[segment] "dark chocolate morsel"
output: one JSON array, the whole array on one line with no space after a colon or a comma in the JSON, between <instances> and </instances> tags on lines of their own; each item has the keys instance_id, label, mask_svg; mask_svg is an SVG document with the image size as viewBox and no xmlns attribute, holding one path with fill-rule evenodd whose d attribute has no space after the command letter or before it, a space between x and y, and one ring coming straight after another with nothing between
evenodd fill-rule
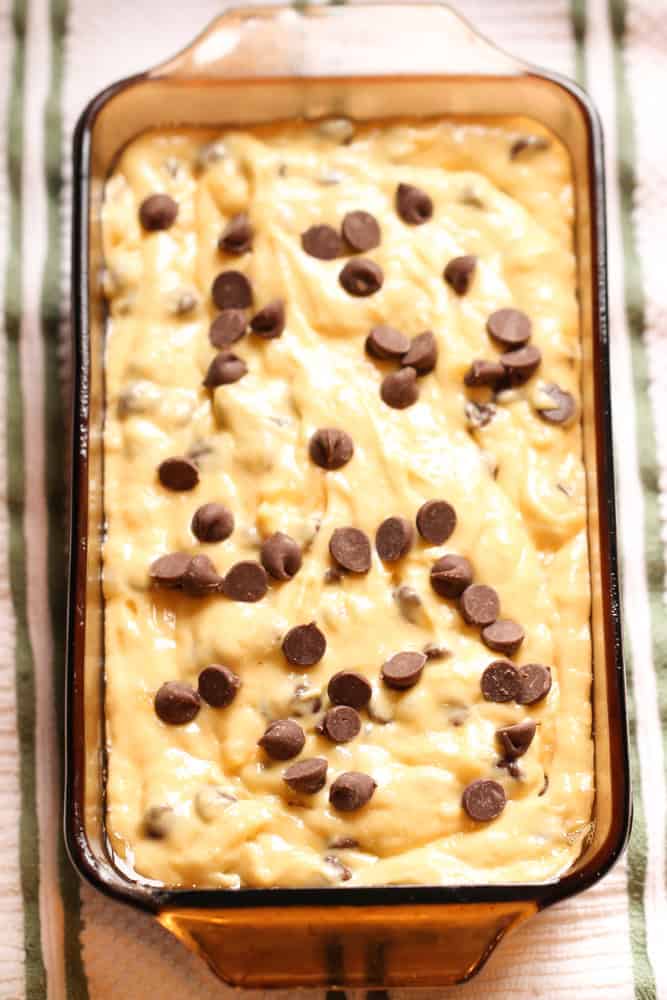
<instances>
[{"instance_id":1,"label":"dark chocolate morsel","mask_svg":"<svg viewBox=\"0 0 667 1000\"><path fill-rule=\"evenodd\" d=\"M447 598L455 598L460 596L466 588L472 584L473 572L470 562L465 557L453 554L447 554L436 561L431 568L430 577L431 587L441 596Z\"/></svg>"},{"instance_id":2,"label":"dark chocolate morsel","mask_svg":"<svg viewBox=\"0 0 667 1000\"><path fill-rule=\"evenodd\" d=\"M235 270L227 270L218 274L212 285L211 292L214 304L221 310L232 309L244 309L251 306L253 297L250 282L244 274Z\"/></svg>"},{"instance_id":3,"label":"dark chocolate morsel","mask_svg":"<svg viewBox=\"0 0 667 1000\"><path fill-rule=\"evenodd\" d=\"M554 424L568 424L576 413L576 404L572 394L562 389L555 383L551 383L542 387L542 392L550 398L550 406L540 405L535 406L539 415L544 421Z\"/></svg>"},{"instance_id":4,"label":"dark chocolate morsel","mask_svg":"<svg viewBox=\"0 0 667 1000\"><path fill-rule=\"evenodd\" d=\"M210 364L203 382L205 388L215 388L222 385L231 384L241 379L247 372L247 364L239 357L230 351L222 351L215 356Z\"/></svg>"},{"instance_id":5,"label":"dark chocolate morsel","mask_svg":"<svg viewBox=\"0 0 667 1000\"><path fill-rule=\"evenodd\" d=\"M244 336L247 325L246 315L242 309L230 308L222 311L212 322L209 331L209 340L213 347L220 349L226 349Z\"/></svg>"},{"instance_id":6,"label":"dark chocolate morsel","mask_svg":"<svg viewBox=\"0 0 667 1000\"><path fill-rule=\"evenodd\" d=\"M267 592L268 584L266 571L258 563L250 561L241 561L232 566L225 576L222 588L225 595L232 600L244 602L255 602L261 599Z\"/></svg>"},{"instance_id":7,"label":"dark chocolate morsel","mask_svg":"<svg viewBox=\"0 0 667 1000\"><path fill-rule=\"evenodd\" d=\"M451 259L445 268L443 275L445 281L450 285L457 295L462 296L466 294L469 288L474 275L477 263L477 257L473 255L465 255Z\"/></svg>"},{"instance_id":8,"label":"dark chocolate morsel","mask_svg":"<svg viewBox=\"0 0 667 1000\"><path fill-rule=\"evenodd\" d=\"M369 540L365 533L353 527L345 527L334 530L329 545L330 554L338 566L350 572L362 574L368 572L371 566L371 548Z\"/></svg>"},{"instance_id":9,"label":"dark chocolate morsel","mask_svg":"<svg viewBox=\"0 0 667 1000\"><path fill-rule=\"evenodd\" d=\"M362 675L354 671L342 670L333 675L328 682L327 692L332 703L336 705L346 705L359 710L363 708L369 703L372 693L371 683Z\"/></svg>"},{"instance_id":10,"label":"dark chocolate morsel","mask_svg":"<svg viewBox=\"0 0 667 1000\"><path fill-rule=\"evenodd\" d=\"M524 639L525 633L521 625L509 619L500 619L483 628L481 634L482 640L487 647L510 657L516 653Z\"/></svg>"},{"instance_id":11,"label":"dark chocolate morsel","mask_svg":"<svg viewBox=\"0 0 667 1000\"><path fill-rule=\"evenodd\" d=\"M283 653L290 664L302 667L311 667L322 659L326 650L326 638L322 632L315 623L312 622L306 625L295 626L288 631L283 639L282 646Z\"/></svg>"},{"instance_id":12,"label":"dark chocolate morsel","mask_svg":"<svg viewBox=\"0 0 667 1000\"><path fill-rule=\"evenodd\" d=\"M531 719L525 719L520 722L497 730L496 735L502 748L504 759L508 761L513 761L525 754L531 744L536 732L536 723Z\"/></svg>"},{"instance_id":13,"label":"dark chocolate morsel","mask_svg":"<svg viewBox=\"0 0 667 1000\"><path fill-rule=\"evenodd\" d=\"M325 785L328 766L328 761L323 758L307 758L290 765L283 773L283 780L293 791L303 794L315 794Z\"/></svg>"},{"instance_id":14,"label":"dark chocolate morsel","mask_svg":"<svg viewBox=\"0 0 667 1000\"><path fill-rule=\"evenodd\" d=\"M302 555L300 547L294 539L284 533L276 532L267 538L262 544L260 556L263 567L275 580L290 580L302 566Z\"/></svg>"},{"instance_id":15,"label":"dark chocolate morsel","mask_svg":"<svg viewBox=\"0 0 667 1000\"><path fill-rule=\"evenodd\" d=\"M283 299L278 298L271 301L253 316L250 323L251 330L258 336L264 339L274 339L282 335L285 327L285 304Z\"/></svg>"},{"instance_id":16,"label":"dark chocolate morsel","mask_svg":"<svg viewBox=\"0 0 667 1000\"><path fill-rule=\"evenodd\" d=\"M229 253L237 255L243 254L251 249L254 234L252 226L246 213L239 213L231 218L220 237L218 244L220 250Z\"/></svg>"},{"instance_id":17,"label":"dark chocolate morsel","mask_svg":"<svg viewBox=\"0 0 667 1000\"><path fill-rule=\"evenodd\" d=\"M468 785L464 791L462 799L463 808L471 819L480 822L485 822L497 818L505 808L506 802L506 796L502 785L491 779L479 779Z\"/></svg>"},{"instance_id":18,"label":"dark chocolate morsel","mask_svg":"<svg viewBox=\"0 0 667 1000\"><path fill-rule=\"evenodd\" d=\"M195 463L184 457L171 457L163 461L158 468L158 476L161 483L164 487L173 491L187 491L193 489L199 483L199 472Z\"/></svg>"},{"instance_id":19,"label":"dark chocolate morsel","mask_svg":"<svg viewBox=\"0 0 667 1000\"><path fill-rule=\"evenodd\" d=\"M357 736L361 729L361 721L358 713L353 707L345 705L336 705L325 713L322 722L322 733L334 743L348 743Z\"/></svg>"},{"instance_id":20,"label":"dark chocolate morsel","mask_svg":"<svg viewBox=\"0 0 667 1000\"><path fill-rule=\"evenodd\" d=\"M341 256L343 252L343 243L339 232L331 226L324 224L312 226L301 235L302 249L311 256L323 260L330 260Z\"/></svg>"},{"instance_id":21,"label":"dark chocolate morsel","mask_svg":"<svg viewBox=\"0 0 667 1000\"><path fill-rule=\"evenodd\" d=\"M425 653L409 651L397 653L384 663L381 670L381 677L385 684L394 689L402 690L414 686L420 679L427 658Z\"/></svg>"},{"instance_id":22,"label":"dark chocolate morsel","mask_svg":"<svg viewBox=\"0 0 667 1000\"><path fill-rule=\"evenodd\" d=\"M552 680L550 668L540 664L527 664L518 670L520 686L516 699L517 703L525 705L533 704L542 699L548 694L551 688Z\"/></svg>"},{"instance_id":23,"label":"dark chocolate morsel","mask_svg":"<svg viewBox=\"0 0 667 1000\"><path fill-rule=\"evenodd\" d=\"M339 279L341 286L351 295L358 297L367 297L378 291L383 286L384 276L381 267L370 259L360 257L348 261L340 272Z\"/></svg>"},{"instance_id":24,"label":"dark chocolate morsel","mask_svg":"<svg viewBox=\"0 0 667 1000\"><path fill-rule=\"evenodd\" d=\"M414 530L410 521L403 517L395 516L385 519L378 527L375 538L376 549L381 559L386 562L394 562L405 556L412 546L414 539Z\"/></svg>"},{"instance_id":25,"label":"dark chocolate morsel","mask_svg":"<svg viewBox=\"0 0 667 1000\"><path fill-rule=\"evenodd\" d=\"M521 348L505 353L500 357L500 361L505 369L509 382L513 385L522 385L536 372L540 365L542 357L539 348L533 345L529 344Z\"/></svg>"},{"instance_id":26,"label":"dark chocolate morsel","mask_svg":"<svg viewBox=\"0 0 667 1000\"><path fill-rule=\"evenodd\" d=\"M335 428L320 428L312 436L309 443L309 456L315 464L326 470L337 470L349 462L354 452L353 440L346 431Z\"/></svg>"},{"instance_id":27,"label":"dark chocolate morsel","mask_svg":"<svg viewBox=\"0 0 667 1000\"><path fill-rule=\"evenodd\" d=\"M514 665L507 661L494 661L483 672L480 683L483 696L485 700L496 703L505 703L516 699L520 689L520 680L518 671Z\"/></svg>"},{"instance_id":28,"label":"dark chocolate morsel","mask_svg":"<svg viewBox=\"0 0 667 1000\"><path fill-rule=\"evenodd\" d=\"M367 352L375 358L383 360L400 360L410 347L410 339L400 331L390 326L380 325L372 328L365 342Z\"/></svg>"},{"instance_id":29,"label":"dark chocolate morsel","mask_svg":"<svg viewBox=\"0 0 667 1000\"><path fill-rule=\"evenodd\" d=\"M500 612L500 602L496 591L489 586L477 584L471 584L461 595L459 606L464 619L469 625L484 627L496 621Z\"/></svg>"},{"instance_id":30,"label":"dark chocolate morsel","mask_svg":"<svg viewBox=\"0 0 667 1000\"><path fill-rule=\"evenodd\" d=\"M231 511L221 503L210 502L201 506L196 510L191 523L191 529L196 538L202 543L213 543L225 540L232 534L234 527L234 517Z\"/></svg>"},{"instance_id":31,"label":"dark chocolate morsel","mask_svg":"<svg viewBox=\"0 0 667 1000\"><path fill-rule=\"evenodd\" d=\"M361 772L352 771L343 773L331 784L329 798L331 803L337 810L345 812L355 811L365 805L372 797L377 786L372 777Z\"/></svg>"},{"instance_id":32,"label":"dark chocolate morsel","mask_svg":"<svg viewBox=\"0 0 667 1000\"><path fill-rule=\"evenodd\" d=\"M266 729L258 743L273 760L287 760L299 755L305 743L305 736L302 728L297 723L290 719L273 721Z\"/></svg>"},{"instance_id":33,"label":"dark chocolate morsel","mask_svg":"<svg viewBox=\"0 0 667 1000\"><path fill-rule=\"evenodd\" d=\"M436 340L432 331L428 330L414 336L409 349L403 356L401 360L402 367L413 367L420 376L430 373L436 366L438 353Z\"/></svg>"},{"instance_id":34,"label":"dark chocolate morsel","mask_svg":"<svg viewBox=\"0 0 667 1000\"><path fill-rule=\"evenodd\" d=\"M172 226L178 216L178 205L171 197L165 194L156 194L148 197L140 204L139 216L142 227L148 231L166 230Z\"/></svg>"},{"instance_id":35,"label":"dark chocolate morsel","mask_svg":"<svg viewBox=\"0 0 667 1000\"><path fill-rule=\"evenodd\" d=\"M214 664L201 671L198 678L198 692L202 699L211 706L218 708L228 706L235 698L241 685L241 678L228 667Z\"/></svg>"},{"instance_id":36,"label":"dark chocolate morsel","mask_svg":"<svg viewBox=\"0 0 667 1000\"><path fill-rule=\"evenodd\" d=\"M201 702L199 695L190 685L176 681L170 681L163 684L156 693L154 701L155 712L162 721L171 725L182 725L188 723L194 719L200 710Z\"/></svg>"},{"instance_id":37,"label":"dark chocolate morsel","mask_svg":"<svg viewBox=\"0 0 667 1000\"><path fill-rule=\"evenodd\" d=\"M177 589L181 587L183 576L189 566L191 558L190 554L182 552L174 552L159 557L151 564L150 571L151 579L157 584L163 587Z\"/></svg>"},{"instance_id":38,"label":"dark chocolate morsel","mask_svg":"<svg viewBox=\"0 0 667 1000\"><path fill-rule=\"evenodd\" d=\"M464 376L464 384L471 388L485 386L496 388L500 386L506 378L506 371L503 365L498 361L492 361L481 359L473 361Z\"/></svg>"},{"instance_id":39,"label":"dark chocolate morsel","mask_svg":"<svg viewBox=\"0 0 667 1000\"><path fill-rule=\"evenodd\" d=\"M395 203L397 213L404 222L411 225L418 225L426 222L433 216L433 202L429 195L421 189L412 185L401 183L396 190Z\"/></svg>"},{"instance_id":40,"label":"dark chocolate morsel","mask_svg":"<svg viewBox=\"0 0 667 1000\"><path fill-rule=\"evenodd\" d=\"M417 374L415 369L411 367L406 367L397 372L386 375L381 384L380 394L383 401L392 408L402 410L412 405L417 401L419 394L417 383Z\"/></svg>"},{"instance_id":41,"label":"dark chocolate morsel","mask_svg":"<svg viewBox=\"0 0 667 1000\"><path fill-rule=\"evenodd\" d=\"M527 343L531 336L532 330L531 322L528 316L521 311L513 308L503 308L492 313L487 320L486 328L489 335L496 341L504 347L511 349L522 347Z\"/></svg>"},{"instance_id":42,"label":"dark chocolate morsel","mask_svg":"<svg viewBox=\"0 0 667 1000\"><path fill-rule=\"evenodd\" d=\"M366 252L377 247L381 240L381 232L380 227L375 217L366 211L353 211L346 214L342 223L342 235L352 249L358 252Z\"/></svg>"},{"instance_id":43,"label":"dark chocolate morsel","mask_svg":"<svg viewBox=\"0 0 667 1000\"><path fill-rule=\"evenodd\" d=\"M442 544L452 535L457 523L457 517L454 508L445 500L434 499L425 502L420 508L416 517L417 528L421 537L432 544Z\"/></svg>"},{"instance_id":44,"label":"dark chocolate morsel","mask_svg":"<svg viewBox=\"0 0 667 1000\"><path fill-rule=\"evenodd\" d=\"M223 582L211 560L205 555L195 555L191 559L187 568L182 577L182 590L191 596L204 596L221 591Z\"/></svg>"}]
</instances>

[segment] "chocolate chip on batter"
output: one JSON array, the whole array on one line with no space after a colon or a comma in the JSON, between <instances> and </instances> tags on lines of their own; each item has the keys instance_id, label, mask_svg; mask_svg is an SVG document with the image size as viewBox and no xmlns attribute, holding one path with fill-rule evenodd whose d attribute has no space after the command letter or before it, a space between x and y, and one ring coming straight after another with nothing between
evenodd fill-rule
<instances>
[{"instance_id":1,"label":"chocolate chip on batter","mask_svg":"<svg viewBox=\"0 0 667 1000\"><path fill-rule=\"evenodd\" d=\"M302 554L298 543L288 535L281 532L275 532L264 541L261 548L260 556L263 567L275 580L290 580L302 566Z\"/></svg>"},{"instance_id":2,"label":"chocolate chip on batter","mask_svg":"<svg viewBox=\"0 0 667 1000\"><path fill-rule=\"evenodd\" d=\"M312 461L321 468L328 470L337 470L349 462L354 452L353 440L346 431L335 428L320 428L312 436L309 443L309 454Z\"/></svg>"},{"instance_id":3,"label":"chocolate chip on batter","mask_svg":"<svg viewBox=\"0 0 667 1000\"><path fill-rule=\"evenodd\" d=\"M505 703L516 699L520 689L520 676L515 666L507 661L494 661L483 672L480 683L482 693L485 700L496 703Z\"/></svg>"},{"instance_id":4,"label":"chocolate chip on batter","mask_svg":"<svg viewBox=\"0 0 667 1000\"><path fill-rule=\"evenodd\" d=\"M356 258L347 262L341 271L339 277L340 285L351 295L358 297L366 297L372 295L382 287L384 280L383 272L379 265L367 258Z\"/></svg>"},{"instance_id":5,"label":"chocolate chip on batter","mask_svg":"<svg viewBox=\"0 0 667 1000\"><path fill-rule=\"evenodd\" d=\"M446 266L443 273L444 280L450 285L457 295L461 296L465 295L468 291L476 269L477 261L477 257L473 255L463 255L450 260Z\"/></svg>"},{"instance_id":6,"label":"chocolate chip on batter","mask_svg":"<svg viewBox=\"0 0 667 1000\"><path fill-rule=\"evenodd\" d=\"M418 593L409 585L403 584L393 591L393 596L404 619L412 624L418 624L420 618L422 606L422 601Z\"/></svg>"},{"instance_id":7,"label":"chocolate chip on batter","mask_svg":"<svg viewBox=\"0 0 667 1000\"><path fill-rule=\"evenodd\" d=\"M239 357L230 351L222 351L215 356L210 364L203 382L205 388L215 388L222 385L231 384L240 380L247 372L247 364Z\"/></svg>"},{"instance_id":8,"label":"chocolate chip on batter","mask_svg":"<svg viewBox=\"0 0 667 1000\"><path fill-rule=\"evenodd\" d=\"M485 822L497 818L502 812L506 804L506 796L502 785L491 779L479 779L469 784L463 792L462 803L464 809L470 818L479 822Z\"/></svg>"},{"instance_id":9,"label":"chocolate chip on batter","mask_svg":"<svg viewBox=\"0 0 667 1000\"><path fill-rule=\"evenodd\" d=\"M221 251L237 255L243 254L251 250L254 233L253 228L246 213L239 213L232 217L225 228L218 242L218 246Z\"/></svg>"},{"instance_id":10,"label":"chocolate chip on batter","mask_svg":"<svg viewBox=\"0 0 667 1000\"><path fill-rule=\"evenodd\" d=\"M306 625L295 626L288 631L283 639L282 646L283 653L290 664L302 667L311 667L322 659L326 650L326 638L314 621Z\"/></svg>"},{"instance_id":11,"label":"chocolate chip on batter","mask_svg":"<svg viewBox=\"0 0 667 1000\"><path fill-rule=\"evenodd\" d=\"M538 414L544 421L555 424L566 424L571 420L577 410L574 398L570 393L561 389L556 383L551 383L542 387L542 393L548 397L551 405L537 405Z\"/></svg>"},{"instance_id":12,"label":"chocolate chip on batter","mask_svg":"<svg viewBox=\"0 0 667 1000\"><path fill-rule=\"evenodd\" d=\"M480 404L473 401L467 401L464 410L468 427L472 430L483 428L491 422L497 411L496 407L491 404Z\"/></svg>"},{"instance_id":13,"label":"chocolate chip on batter","mask_svg":"<svg viewBox=\"0 0 667 1000\"><path fill-rule=\"evenodd\" d=\"M539 664L529 664L520 668L518 672L520 687L516 697L517 703L524 705L533 704L544 698L550 692L552 681L550 668Z\"/></svg>"},{"instance_id":14,"label":"chocolate chip on batter","mask_svg":"<svg viewBox=\"0 0 667 1000\"><path fill-rule=\"evenodd\" d=\"M285 304L283 299L277 298L270 302L253 316L250 323L250 326L253 332L264 339L274 339L282 335L285 327Z\"/></svg>"},{"instance_id":15,"label":"chocolate chip on batter","mask_svg":"<svg viewBox=\"0 0 667 1000\"><path fill-rule=\"evenodd\" d=\"M222 311L213 321L209 330L209 340L212 346L219 349L227 348L244 336L247 326L246 316L242 309L230 308Z\"/></svg>"},{"instance_id":16,"label":"chocolate chip on batter","mask_svg":"<svg viewBox=\"0 0 667 1000\"><path fill-rule=\"evenodd\" d=\"M452 654L449 649L436 643L429 642L424 645L423 650L425 656L428 661L435 661L449 658Z\"/></svg>"},{"instance_id":17,"label":"chocolate chip on batter","mask_svg":"<svg viewBox=\"0 0 667 1000\"><path fill-rule=\"evenodd\" d=\"M510 148L509 156L512 161L520 157L524 158L535 153L543 151L549 148L550 144L549 140L543 136L526 135L520 137L514 141Z\"/></svg>"},{"instance_id":18,"label":"chocolate chip on batter","mask_svg":"<svg viewBox=\"0 0 667 1000\"><path fill-rule=\"evenodd\" d=\"M171 725L180 725L188 723L194 719L200 710L201 702L199 695L190 685L176 681L170 681L164 683L156 693L154 701L155 712L162 721Z\"/></svg>"},{"instance_id":19,"label":"chocolate chip on batter","mask_svg":"<svg viewBox=\"0 0 667 1000\"><path fill-rule=\"evenodd\" d=\"M484 643L488 648L512 657L518 650L524 640L525 634L523 627L518 623L508 619L500 619L482 629L481 636Z\"/></svg>"},{"instance_id":20,"label":"chocolate chip on batter","mask_svg":"<svg viewBox=\"0 0 667 1000\"><path fill-rule=\"evenodd\" d=\"M355 527L345 527L334 530L329 545L330 554L338 566L350 572L361 574L368 572L371 566L371 548L369 540L365 533Z\"/></svg>"},{"instance_id":21,"label":"chocolate chip on batter","mask_svg":"<svg viewBox=\"0 0 667 1000\"><path fill-rule=\"evenodd\" d=\"M422 538L433 544L442 544L452 535L457 523L457 518L455 510L447 501L434 499L425 502L420 508L416 517L417 528Z\"/></svg>"},{"instance_id":22,"label":"chocolate chip on batter","mask_svg":"<svg viewBox=\"0 0 667 1000\"><path fill-rule=\"evenodd\" d=\"M145 813L143 821L143 831L146 836L152 839L163 839L168 836L173 824L174 816L174 811L170 806L162 805L160 806L152 806Z\"/></svg>"},{"instance_id":23,"label":"chocolate chip on batter","mask_svg":"<svg viewBox=\"0 0 667 1000\"><path fill-rule=\"evenodd\" d=\"M266 594L268 587L267 574L263 567L253 561L241 561L232 566L225 576L222 589L225 595L232 600L244 602L255 602L259 600Z\"/></svg>"},{"instance_id":24,"label":"chocolate chip on batter","mask_svg":"<svg viewBox=\"0 0 667 1000\"><path fill-rule=\"evenodd\" d=\"M312 226L301 235L301 242L303 250L311 256L323 260L329 260L334 259L342 255L344 249L341 237L337 230L329 225L324 224Z\"/></svg>"},{"instance_id":25,"label":"chocolate chip on batter","mask_svg":"<svg viewBox=\"0 0 667 1000\"><path fill-rule=\"evenodd\" d=\"M433 588L440 596L451 599L458 597L472 584L473 576L473 569L468 559L462 556L451 554L447 554L436 561L433 565L430 572L430 581Z\"/></svg>"},{"instance_id":26,"label":"chocolate chip on batter","mask_svg":"<svg viewBox=\"0 0 667 1000\"><path fill-rule=\"evenodd\" d=\"M503 365L498 361L492 361L480 359L473 361L464 376L464 384L471 388L485 386L495 388L501 384L506 378L506 371Z\"/></svg>"},{"instance_id":27,"label":"chocolate chip on batter","mask_svg":"<svg viewBox=\"0 0 667 1000\"><path fill-rule=\"evenodd\" d=\"M326 712L322 721L322 733L334 743L348 743L357 736L361 728L361 720L357 712L353 707L345 705L337 705Z\"/></svg>"},{"instance_id":28,"label":"chocolate chip on batter","mask_svg":"<svg viewBox=\"0 0 667 1000\"><path fill-rule=\"evenodd\" d=\"M342 670L333 675L329 681L327 689L328 696L334 705L346 705L358 710L362 709L369 703L372 693L371 683L360 673L348 670Z\"/></svg>"},{"instance_id":29,"label":"chocolate chip on batter","mask_svg":"<svg viewBox=\"0 0 667 1000\"><path fill-rule=\"evenodd\" d=\"M346 214L342 223L342 235L352 249L358 252L366 252L379 246L381 239L381 230L376 218L371 214L364 211L353 211Z\"/></svg>"},{"instance_id":30,"label":"chocolate chip on batter","mask_svg":"<svg viewBox=\"0 0 667 1000\"><path fill-rule=\"evenodd\" d=\"M163 587L177 589L181 587L183 576L189 565L191 557L188 553L180 552L175 552L158 557L150 566L150 575L153 581Z\"/></svg>"},{"instance_id":31,"label":"chocolate chip on batter","mask_svg":"<svg viewBox=\"0 0 667 1000\"><path fill-rule=\"evenodd\" d=\"M299 755L305 743L305 736L301 727L291 719L273 721L268 727L258 743L272 759L279 760L287 760Z\"/></svg>"},{"instance_id":32,"label":"chocolate chip on batter","mask_svg":"<svg viewBox=\"0 0 667 1000\"><path fill-rule=\"evenodd\" d=\"M205 555L196 555L191 558L182 578L182 589L191 596L204 596L221 591L223 582L211 560Z\"/></svg>"},{"instance_id":33,"label":"chocolate chip on batter","mask_svg":"<svg viewBox=\"0 0 667 1000\"><path fill-rule=\"evenodd\" d=\"M466 588L460 598L459 607L465 621L470 625L484 627L496 621L500 612L500 602L496 591L487 585L473 584Z\"/></svg>"},{"instance_id":34,"label":"chocolate chip on batter","mask_svg":"<svg viewBox=\"0 0 667 1000\"><path fill-rule=\"evenodd\" d=\"M535 735L536 725L532 719L525 719L520 722L510 726L504 727L496 731L496 735L502 747L505 761L513 761L526 753Z\"/></svg>"},{"instance_id":35,"label":"chocolate chip on batter","mask_svg":"<svg viewBox=\"0 0 667 1000\"><path fill-rule=\"evenodd\" d=\"M231 535L234 529L234 517L232 512L222 504L214 502L210 502L199 507L193 516L191 524L191 529L196 538L202 543L213 543L223 541Z\"/></svg>"},{"instance_id":36,"label":"chocolate chip on batter","mask_svg":"<svg viewBox=\"0 0 667 1000\"><path fill-rule=\"evenodd\" d=\"M228 667L214 664L201 671L198 678L198 692L202 699L211 706L216 708L227 707L235 698L241 686L241 678Z\"/></svg>"},{"instance_id":37,"label":"chocolate chip on batter","mask_svg":"<svg viewBox=\"0 0 667 1000\"><path fill-rule=\"evenodd\" d=\"M373 795L377 785L373 778L362 772L351 771L342 773L331 785L329 799L332 805L339 811L348 812L354 811L367 804Z\"/></svg>"},{"instance_id":38,"label":"chocolate chip on batter","mask_svg":"<svg viewBox=\"0 0 667 1000\"><path fill-rule=\"evenodd\" d=\"M410 339L400 331L390 326L380 325L371 329L365 343L366 351L375 358L383 360L400 360L410 347Z\"/></svg>"},{"instance_id":39,"label":"chocolate chip on batter","mask_svg":"<svg viewBox=\"0 0 667 1000\"><path fill-rule=\"evenodd\" d=\"M315 794L325 785L328 766L328 761L323 758L308 758L297 762L289 766L283 773L283 780L292 790L302 794Z\"/></svg>"},{"instance_id":40,"label":"chocolate chip on batter","mask_svg":"<svg viewBox=\"0 0 667 1000\"><path fill-rule=\"evenodd\" d=\"M500 360L512 385L521 385L528 381L537 370L541 362L542 358L539 348L530 344L517 350L508 352L501 355Z\"/></svg>"},{"instance_id":41,"label":"chocolate chip on batter","mask_svg":"<svg viewBox=\"0 0 667 1000\"><path fill-rule=\"evenodd\" d=\"M488 318L486 326L487 332L492 338L503 346L511 349L522 347L527 343L531 336L532 330L531 322L528 316L521 311L513 308L503 308L492 313Z\"/></svg>"},{"instance_id":42,"label":"chocolate chip on batter","mask_svg":"<svg viewBox=\"0 0 667 1000\"><path fill-rule=\"evenodd\" d=\"M420 652L409 651L397 653L384 663L381 670L381 678L388 687L399 690L407 689L415 685L420 678L427 659L426 655Z\"/></svg>"},{"instance_id":43,"label":"chocolate chip on batter","mask_svg":"<svg viewBox=\"0 0 667 1000\"><path fill-rule=\"evenodd\" d=\"M412 546L414 539L414 530L410 521L404 517L393 516L384 520L377 529L375 540L376 549L381 559L386 562L394 562L405 556Z\"/></svg>"},{"instance_id":44,"label":"chocolate chip on batter","mask_svg":"<svg viewBox=\"0 0 667 1000\"><path fill-rule=\"evenodd\" d=\"M247 277L242 273L236 270L227 270L218 274L212 285L211 292L214 304L221 310L234 309L244 309L251 306L253 298L251 285Z\"/></svg>"},{"instance_id":45,"label":"chocolate chip on batter","mask_svg":"<svg viewBox=\"0 0 667 1000\"><path fill-rule=\"evenodd\" d=\"M417 384L417 374L415 369L411 367L406 367L397 372L386 375L381 384L380 394L383 401L392 408L402 410L414 404L419 396L419 390Z\"/></svg>"},{"instance_id":46,"label":"chocolate chip on batter","mask_svg":"<svg viewBox=\"0 0 667 1000\"><path fill-rule=\"evenodd\" d=\"M199 481L199 472L195 463L183 457L172 457L163 461L158 468L158 476L161 483L164 487L173 491L188 491L196 487Z\"/></svg>"},{"instance_id":47,"label":"chocolate chip on batter","mask_svg":"<svg viewBox=\"0 0 667 1000\"><path fill-rule=\"evenodd\" d=\"M143 200L139 209L139 216L141 224L145 230L150 231L166 230L172 226L178 216L178 205L171 197L165 194L154 194Z\"/></svg>"},{"instance_id":48,"label":"chocolate chip on batter","mask_svg":"<svg viewBox=\"0 0 667 1000\"><path fill-rule=\"evenodd\" d=\"M405 223L412 225L417 225L425 223L433 216L433 201L427 193L415 186L402 183L397 188L395 199L396 212Z\"/></svg>"},{"instance_id":49,"label":"chocolate chip on batter","mask_svg":"<svg viewBox=\"0 0 667 1000\"><path fill-rule=\"evenodd\" d=\"M334 567L329 567L325 572L323 578L325 584L330 585L338 583L342 580L343 576L340 570Z\"/></svg>"},{"instance_id":50,"label":"chocolate chip on batter","mask_svg":"<svg viewBox=\"0 0 667 1000\"><path fill-rule=\"evenodd\" d=\"M436 340L432 331L427 330L415 336L408 351L401 359L401 366L406 367L413 367L420 376L430 373L436 366L438 353Z\"/></svg>"}]
</instances>

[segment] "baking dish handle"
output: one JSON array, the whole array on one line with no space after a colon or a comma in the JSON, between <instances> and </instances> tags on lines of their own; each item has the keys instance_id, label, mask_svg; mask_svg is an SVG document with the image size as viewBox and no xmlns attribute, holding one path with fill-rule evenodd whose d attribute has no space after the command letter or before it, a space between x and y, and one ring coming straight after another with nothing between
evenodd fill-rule
<instances>
[{"instance_id":1,"label":"baking dish handle","mask_svg":"<svg viewBox=\"0 0 667 1000\"><path fill-rule=\"evenodd\" d=\"M289 6L232 8L212 22L193 42L174 57L150 71L149 77L197 81L215 79L327 77L359 76L363 76L386 75L388 63L394 76L447 72L448 76L515 75L525 72L526 66L494 45L475 31L465 19L444 4L398 2L381 4L381 18L378 3L303 7L299 9Z\"/></svg>"}]
</instances>

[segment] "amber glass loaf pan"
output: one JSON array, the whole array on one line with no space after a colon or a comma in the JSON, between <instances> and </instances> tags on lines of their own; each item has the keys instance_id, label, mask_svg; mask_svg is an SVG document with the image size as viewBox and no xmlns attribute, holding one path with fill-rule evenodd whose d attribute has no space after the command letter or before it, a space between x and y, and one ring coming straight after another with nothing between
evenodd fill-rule
<instances>
[{"instance_id":1,"label":"amber glass loaf pan","mask_svg":"<svg viewBox=\"0 0 667 1000\"><path fill-rule=\"evenodd\" d=\"M249 987L445 985L472 976L507 931L538 910L590 886L606 872L623 849L631 820L616 554L611 435L601 134L596 114L585 96L571 83L518 62L479 37L449 9L440 5L372 4L302 10L278 7L228 11L177 57L151 71L116 84L95 98L83 113L74 140L73 305L75 349L71 554L69 597L66 834L69 853L78 871L102 891L150 912L188 946L200 953L224 981ZM549 884L325 889L170 890L131 877L116 866L105 841L104 670L101 546L103 529L103 452L105 307L101 289L101 205L105 180L120 150L142 131L176 125L220 127L298 118L317 119L334 114L361 120L394 116L521 115L533 118L558 135L571 154L576 188L576 243L583 352L582 400L592 592L593 690L596 795L591 836L573 868Z\"/></svg>"}]
</instances>

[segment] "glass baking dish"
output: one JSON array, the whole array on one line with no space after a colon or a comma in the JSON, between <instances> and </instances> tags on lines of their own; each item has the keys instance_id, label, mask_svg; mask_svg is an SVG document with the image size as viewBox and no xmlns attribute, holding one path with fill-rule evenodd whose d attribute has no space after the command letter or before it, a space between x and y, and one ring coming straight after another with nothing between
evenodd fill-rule
<instances>
[{"instance_id":1,"label":"glass baking dish","mask_svg":"<svg viewBox=\"0 0 667 1000\"><path fill-rule=\"evenodd\" d=\"M79 873L107 894L153 913L164 926L207 960L220 978L235 985L259 988L325 985L358 987L433 986L462 981L475 973L506 933L540 909L586 888L602 877L621 853L629 832L631 811L616 552L606 294L604 190L600 125L588 98L571 82L520 63L479 36L449 8L438 4L383 3L297 9L280 6L231 10L212 23L187 49L159 67L111 86L92 101L81 116L74 138L73 307L75 355L71 547L70 551L65 829L69 854ZM104 528L103 453L105 307L100 278L102 270L100 211L105 180L121 148L143 130L177 125L218 126L341 115L359 120L417 114L425 116L528 116L546 125L563 140L572 158L576 192L576 242L583 353L582 401L592 588L593 692L596 794L592 832L579 859L567 873L547 884L329 889L170 890L132 876L117 866L105 838L104 660L101 549Z\"/></svg>"}]
</instances>

